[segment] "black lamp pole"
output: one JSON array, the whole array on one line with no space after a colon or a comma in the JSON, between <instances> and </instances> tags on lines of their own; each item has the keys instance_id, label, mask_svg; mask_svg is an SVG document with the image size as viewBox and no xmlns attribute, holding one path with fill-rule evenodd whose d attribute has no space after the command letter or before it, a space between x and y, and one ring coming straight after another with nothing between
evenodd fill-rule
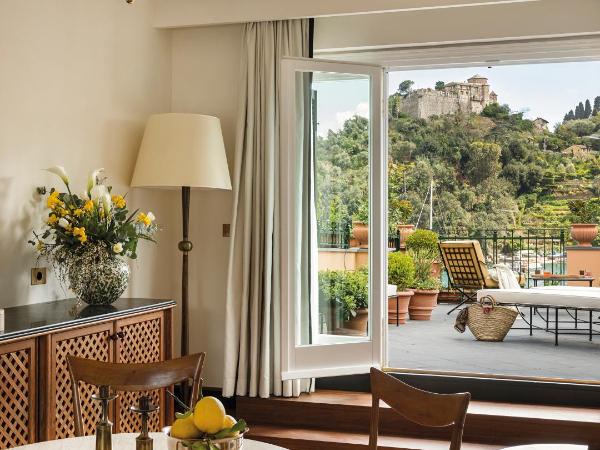
<instances>
[{"instance_id":1,"label":"black lamp pole","mask_svg":"<svg viewBox=\"0 0 600 450\"><path fill-rule=\"evenodd\" d=\"M181 328L181 356L186 356L188 353L189 327L188 296L188 253L192 250L193 246L192 242L188 240L189 234L189 218L190 196L190 187L185 185L182 189L182 207L183 239L179 242L178 247L182 254L182 305Z\"/></svg>"}]
</instances>

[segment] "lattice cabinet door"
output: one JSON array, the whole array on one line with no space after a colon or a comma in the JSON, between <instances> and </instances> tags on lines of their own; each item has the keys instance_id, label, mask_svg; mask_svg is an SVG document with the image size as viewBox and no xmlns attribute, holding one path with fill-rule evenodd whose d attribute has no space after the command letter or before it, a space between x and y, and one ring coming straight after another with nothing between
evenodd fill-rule
<instances>
[{"instance_id":1,"label":"lattice cabinet door","mask_svg":"<svg viewBox=\"0 0 600 450\"><path fill-rule=\"evenodd\" d=\"M74 418L71 382L68 368L67 355L72 355L107 362L113 362L114 321L57 333L49 336L50 353L49 368L46 372L49 399L47 399L48 411L48 422L47 439L60 439L74 436ZM100 417L100 405L91 399L91 395L97 391L97 387L83 383L80 386L81 406L84 432L87 436L93 434Z\"/></svg>"},{"instance_id":2,"label":"lattice cabinet door","mask_svg":"<svg viewBox=\"0 0 600 450\"><path fill-rule=\"evenodd\" d=\"M116 341L115 354L115 361L121 363L150 363L164 360L166 355L165 350L166 345L165 336L165 311L161 311L127 318L117 321L115 326L116 334L120 338ZM165 411L166 399L164 390L153 390L155 391L131 392L120 392L115 404L116 411L115 432L122 433L141 431L141 422L139 415L132 413L129 409L132 405L137 404L140 395L150 395L154 404L160 405L159 412L152 414L149 423L150 431L160 431L165 425Z\"/></svg>"},{"instance_id":3,"label":"lattice cabinet door","mask_svg":"<svg viewBox=\"0 0 600 450\"><path fill-rule=\"evenodd\" d=\"M37 389L36 368L37 357L35 339L28 339L12 343L0 344L0 449L6 449L36 442L36 393Z\"/></svg>"}]
</instances>

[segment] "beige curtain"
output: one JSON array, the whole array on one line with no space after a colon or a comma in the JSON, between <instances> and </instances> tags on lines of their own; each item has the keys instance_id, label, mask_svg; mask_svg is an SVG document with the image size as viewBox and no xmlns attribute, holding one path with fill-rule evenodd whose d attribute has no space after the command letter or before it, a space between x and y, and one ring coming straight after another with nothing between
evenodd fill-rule
<instances>
[{"instance_id":1,"label":"beige curtain","mask_svg":"<svg viewBox=\"0 0 600 450\"><path fill-rule=\"evenodd\" d=\"M280 254L279 186L280 180L280 61L283 56L309 57L309 20L290 20L246 24L243 35L242 80L234 172L234 201L226 310L223 395L278 396L295 396L308 386L306 382L281 380L280 373Z\"/></svg>"}]
</instances>

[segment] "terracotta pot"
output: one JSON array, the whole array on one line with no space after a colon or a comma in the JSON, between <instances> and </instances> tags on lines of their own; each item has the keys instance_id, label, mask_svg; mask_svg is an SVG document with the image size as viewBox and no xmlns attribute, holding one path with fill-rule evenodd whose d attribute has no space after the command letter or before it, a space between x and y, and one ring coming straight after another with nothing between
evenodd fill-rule
<instances>
[{"instance_id":1,"label":"terracotta pot","mask_svg":"<svg viewBox=\"0 0 600 450\"><path fill-rule=\"evenodd\" d=\"M353 221L353 232L352 230L354 240L356 241L356 245L360 248L368 248L369 238L369 231L368 224L358 221Z\"/></svg>"},{"instance_id":2,"label":"terracotta pot","mask_svg":"<svg viewBox=\"0 0 600 450\"><path fill-rule=\"evenodd\" d=\"M414 295L411 297L408 309L409 309L409 315L411 320L430 320L433 309L437 306L437 298L440 290L428 290L414 289Z\"/></svg>"},{"instance_id":3,"label":"terracotta pot","mask_svg":"<svg viewBox=\"0 0 600 450\"><path fill-rule=\"evenodd\" d=\"M368 308L361 308L356 311L356 315L343 323L343 328L347 330L351 330L359 333L355 334L366 335L368 323Z\"/></svg>"},{"instance_id":4,"label":"terracotta pot","mask_svg":"<svg viewBox=\"0 0 600 450\"><path fill-rule=\"evenodd\" d=\"M388 324L398 325L401 324L405 324L407 319L409 302L414 292L411 290L407 290L398 292L392 296L388 297Z\"/></svg>"},{"instance_id":5,"label":"terracotta pot","mask_svg":"<svg viewBox=\"0 0 600 450\"><path fill-rule=\"evenodd\" d=\"M588 247L592 245L592 241L597 237L598 233L598 228L596 224L571 224L571 237L577 242L579 246L584 246Z\"/></svg>"},{"instance_id":6,"label":"terracotta pot","mask_svg":"<svg viewBox=\"0 0 600 450\"><path fill-rule=\"evenodd\" d=\"M400 242L400 248L405 248L406 246L405 241L406 243L406 238L415 231L415 226L411 224L404 224L402 225L398 225L397 228L399 234Z\"/></svg>"},{"instance_id":7,"label":"terracotta pot","mask_svg":"<svg viewBox=\"0 0 600 450\"><path fill-rule=\"evenodd\" d=\"M431 268L431 276L436 279L439 279L441 274L441 264L438 262L433 262Z\"/></svg>"}]
</instances>

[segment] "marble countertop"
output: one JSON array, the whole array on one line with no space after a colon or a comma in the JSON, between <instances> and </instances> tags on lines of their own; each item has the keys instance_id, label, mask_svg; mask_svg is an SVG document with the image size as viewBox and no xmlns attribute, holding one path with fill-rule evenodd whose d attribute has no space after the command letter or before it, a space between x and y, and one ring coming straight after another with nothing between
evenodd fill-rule
<instances>
[{"instance_id":1,"label":"marble countertop","mask_svg":"<svg viewBox=\"0 0 600 450\"><path fill-rule=\"evenodd\" d=\"M110 319L142 312L162 309L175 306L175 302L171 300L140 298L121 298L111 305L88 305L84 304L75 309L76 299L69 299L19 306L2 309L4 313L3 327L0 319L0 342L44 333L67 327Z\"/></svg>"}]
</instances>

